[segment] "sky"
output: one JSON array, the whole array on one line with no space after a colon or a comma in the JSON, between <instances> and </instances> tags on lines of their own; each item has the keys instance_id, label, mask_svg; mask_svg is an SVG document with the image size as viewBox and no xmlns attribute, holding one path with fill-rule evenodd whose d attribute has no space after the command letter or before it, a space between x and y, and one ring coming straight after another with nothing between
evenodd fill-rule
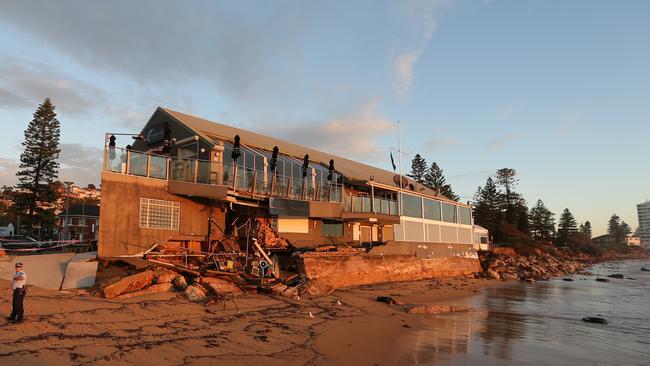
<instances>
[{"instance_id":1,"label":"sky","mask_svg":"<svg viewBox=\"0 0 650 366\"><path fill-rule=\"evenodd\" d=\"M404 172L417 152L443 168L448 181L463 201L471 200L477 189L501 167L515 168L519 174L519 190L531 206L540 198L558 217L568 207L579 222L591 221L595 234L604 234L608 219L614 212L636 229L636 204L650 198L650 1L560 0L537 1L527 0L332 1L322 2L287 1L66 1L3 0L0 9L0 185L13 185L25 129L39 103L49 96L57 108L61 129L60 180L99 184L104 132L139 132L158 105L278 137L391 170L389 151L397 146L397 120L400 125Z\"/></svg>"}]
</instances>

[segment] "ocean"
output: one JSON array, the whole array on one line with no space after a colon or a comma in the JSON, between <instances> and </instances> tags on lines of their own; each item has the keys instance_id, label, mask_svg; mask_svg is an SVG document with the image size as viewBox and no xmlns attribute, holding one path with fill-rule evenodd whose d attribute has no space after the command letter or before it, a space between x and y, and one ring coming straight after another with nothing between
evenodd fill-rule
<instances>
[{"instance_id":1,"label":"ocean","mask_svg":"<svg viewBox=\"0 0 650 366\"><path fill-rule=\"evenodd\" d=\"M561 278L536 282L507 282L500 286L485 289L482 293L456 302L473 307L471 312L428 316L423 321L425 328L400 341L409 351L399 360L399 364L440 365L650 365L650 272L641 271L641 266L650 269L650 260L599 263L588 270L594 275L568 275L573 281L565 281ZM606 318L609 324L585 323L582 318L596 316ZM608 278L610 274L623 274L625 279ZM605 278L610 282L597 282L596 277Z\"/></svg>"}]
</instances>

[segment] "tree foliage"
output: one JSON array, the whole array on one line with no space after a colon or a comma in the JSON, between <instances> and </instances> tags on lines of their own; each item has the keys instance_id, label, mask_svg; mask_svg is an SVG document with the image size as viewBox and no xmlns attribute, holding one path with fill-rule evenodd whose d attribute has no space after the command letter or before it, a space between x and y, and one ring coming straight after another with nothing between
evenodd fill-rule
<instances>
[{"instance_id":1,"label":"tree foliage","mask_svg":"<svg viewBox=\"0 0 650 366\"><path fill-rule=\"evenodd\" d=\"M580 225L579 232L585 236L586 237L590 239L592 238L592 229L590 221L586 221L585 223Z\"/></svg>"},{"instance_id":2,"label":"tree foliage","mask_svg":"<svg viewBox=\"0 0 650 366\"><path fill-rule=\"evenodd\" d=\"M422 184L424 181L424 177L427 172L427 165L426 161L420 154L416 154L411 163L411 172L407 175L412 178L417 182Z\"/></svg>"},{"instance_id":3,"label":"tree foliage","mask_svg":"<svg viewBox=\"0 0 650 366\"><path fill-rule=\"evenodd\" d=\"M59 164L57 160L59 156L60 124L56 117L55 108L50 99L46 98L43 103L39 105L25 131L22 145L24 149L20 158L20 165L16 175L19 179L17 186L20 192L16 197L15 208L18 213L24 215L28 234L32 233L34 225L37 224L41 227L53 224L52 204L56 201L56 193L51 184L58 175Z\"/></svg>"},{"instance_id":4,"label":"tree foliage","mask_svg":"<svg viewBox=\"0 0 650 366\"><path fill-rule=\"evenodd\" d=\"M578 232L577 223L573 215L568 208L566 208L561 215L559 220L558 227L557 244L560 246L566 246L569 242L572 235Z\"/></svg>"},{"instance_id":5,"label":"tree foliage","mask_svg":"<svg viewBox=\"0 0 650 366\"><path fill-rule=\"evenodd\" d=\"M530 211L530 229L532 237L537 240L545 242L551 242L555 237L555 223L554 214L546 207L541 199L538 199L536 205Z\"/></svg>"},{"instance_id":6,"label":"tree foliage","mask_svg":"<svg viewBox=\"0 0 650 366\"><path fill-rule=\"evenodd\" d=\"M424 176L423 184L428 187L432 189L446 197L455 201L459 201L459 198L453 191L450 184L447 183L443 171L436 162L433 162L426 172Z\"/></svg>"}]
</instances>

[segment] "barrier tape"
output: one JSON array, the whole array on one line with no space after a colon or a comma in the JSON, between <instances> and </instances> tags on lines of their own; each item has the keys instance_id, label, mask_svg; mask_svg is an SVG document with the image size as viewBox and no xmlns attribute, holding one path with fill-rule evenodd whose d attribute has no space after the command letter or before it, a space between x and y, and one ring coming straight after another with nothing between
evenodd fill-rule
<instances>
[{"instance_id":1,"label":"barrier tape","mask_svg":"<svg viewBox=\"0 0 650 366\"><path fill-rule=\"evenodd\" d=\"M61 243L56 245L45 247L18 248L14 249L6 248L2 248L2 250L10 252L33 252L54 249L72 245L72 244L76 244L81 242L78 240L69 240L65 241L55 241L35 242L15 243L18 244L28 244L32 245L40 243L48 244L53 243Z\"/></svg>"}]
</instances>

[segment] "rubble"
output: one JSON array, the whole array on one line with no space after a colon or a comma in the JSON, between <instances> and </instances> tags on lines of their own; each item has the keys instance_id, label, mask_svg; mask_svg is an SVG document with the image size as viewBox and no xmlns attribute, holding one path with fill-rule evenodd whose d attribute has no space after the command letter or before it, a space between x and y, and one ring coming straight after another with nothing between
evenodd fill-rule
<instances>
[{"instance_id":1,"label":"rubble","mask_svg":"<svg viewBox=\"0 0 650 366\"><path fill-rule=\"evenodd\" d=\"M212 292L218 295L229 294L234 294L243 292L241 288L234 283L220 278L208 277L199 277L198 282Z\"/></svg>"},{"instance_id":2,"label":"rubble","mask_svg":"<svg viewBox=\"0 0 650 366\"><path fill-rule=\"evenodd\" d=\"M138 291L151 284L152 284L154 277L154 272L151 270L147 270L120 279L114 282L108 284L102 287L101 291L105 298L113 298L128 292Z\"/></svg>"},{"instance_id":3,"label":"rubble","mask_svg":"<svg viewBox=\"0 0 650 366\"><path fill-rule=\"evenodd\" d=\"M119 299L131 298L133 297L152 294L165 292L169 292L173 290L173 285L167 281L166 283L162 283L154 284L144 288L144 289L132 292L125 293L114 298Z\"/></svg>"},{"instance_id":4,"label":"rubble","mask_svg":"<svg viewBox=\"0 0 650 366\"><path fill-rule=\"evenodd\" d=\"M201 302L205 301L206 297L206 292L204 288L198 284L197 285L196 283L189 286L185 289L185 294L189 301L196 302Z\"/></svg>"},{"instance_id":5,"label":"rubble","mask_svg":"<svg viewBox=\"0 0 650 366\"><path fill-rule=\"evenodd\" d=\"M156 267L153 269L154 273L154 283L160 284L163 283L172 283L177 276L178 278L179 274L178 273L174 271L164 267Z\"/></svg>"},{"instance_id":6,"label":"rubble","mask_svg":"<svg viewBox=\"0 0 650 366\"><path fill-rule=\"evenodd\" d=\"M188 286L186 279L182 276L178 275L173 279L173 283L176 289L180 291L185 291Z\"/></svg>"},{"instance_id":7,"label":"rubble","mask_svg":"<svg viewBox=\"0 0 650 366\"><path fill-rule=\"evenodd\" d=\"M578 261L565 258L558 258L548 253L537 251L533 254L529 255L519 255L511 248L497 248L491 251L483 251L479 253L479 257L483 271L488 278L504 280L514 280L519 279L528 281L539 280L546 280L554 276L559 276L565 274L572 274L581 270L586 265Z\"/></svg>"}]
</instances>

